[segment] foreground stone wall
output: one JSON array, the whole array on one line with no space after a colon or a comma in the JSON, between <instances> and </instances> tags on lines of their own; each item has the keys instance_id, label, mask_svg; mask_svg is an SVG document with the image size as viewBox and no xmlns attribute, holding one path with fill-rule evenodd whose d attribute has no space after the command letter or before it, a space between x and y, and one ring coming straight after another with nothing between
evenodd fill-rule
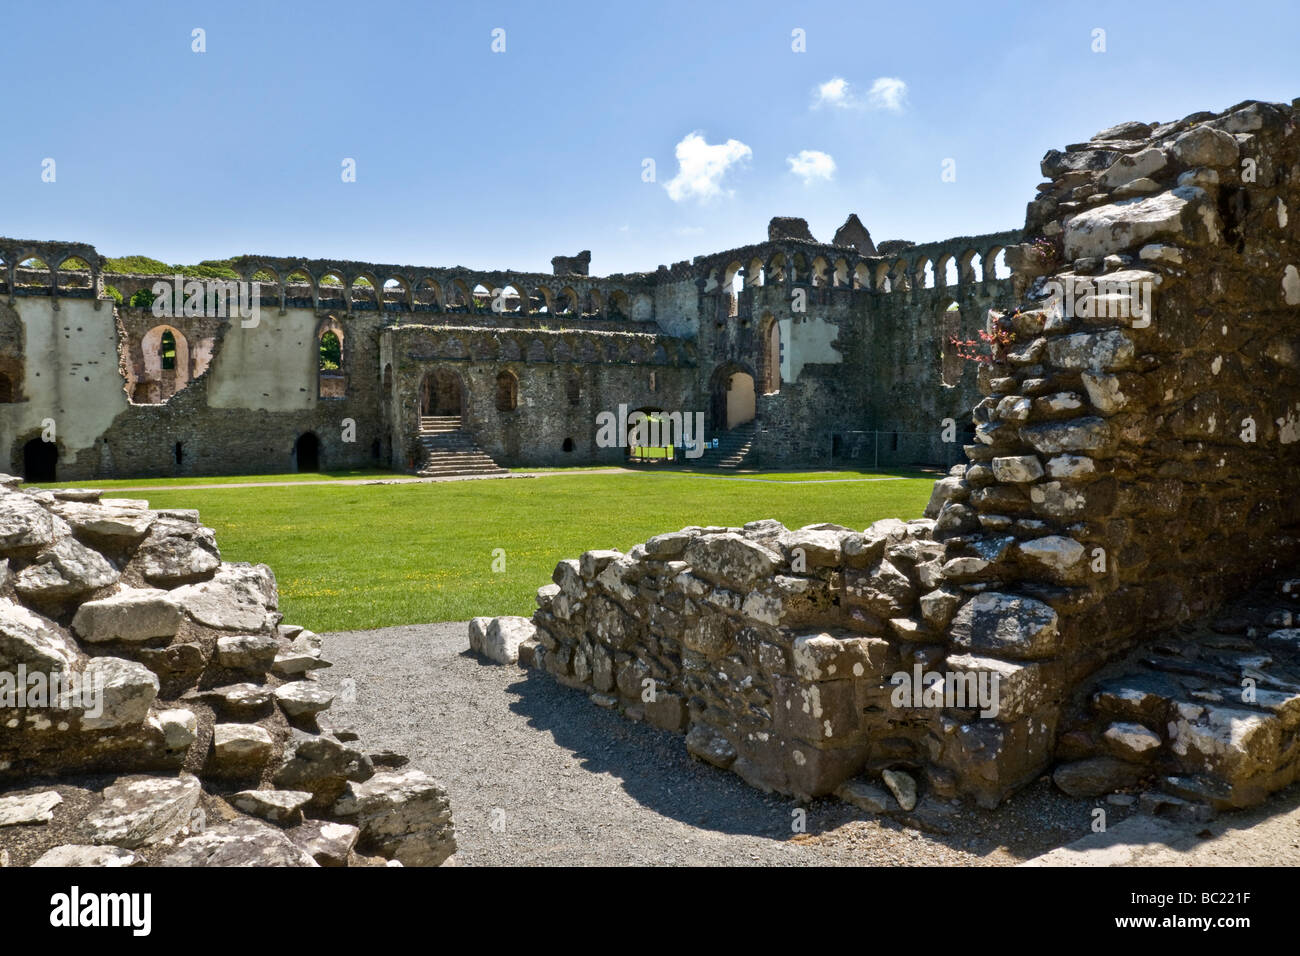
<instances>
[{"instance_id":1,"label":"foreground stone wall","mask_svg":"<svg viewBox=\"0 0 1300 956\"><path fill-rule=\"evenodd\" d=\"M256 865L441 864L455 851L454 828L445 791L423 772L398 770L405 758L365 753L354 734L330 724L326 712L334 698L313 680L313 671L326 666L316 634L280 622L275 577L267 566L223 562L213 534L192 510L152 510L141 500L103 498L95 490L23 491L10 476L0 476L0 857L15 865Z\"/></svg>"},{"instance_id":2,"label":"foreground stone wall","mask_svg":"<svg viewBox=\"0 0 1300 956\"><path fill-rule=\"evenodd\" d=\"M989 314L992 353L982 369L968 461L937 484L925 520L880 522L863 532L823 525L791 532L765 520L737 529L690 529L652 539L626 555L595 551L560 565L532 620L477 621L470 640L508 659L510 648L607 705L686 732L690 750L765 787L808 796L831 792L857 773L920 773L930 791L995 804L1059 759L1069 762L1105 746L1107 708L1080 715L1089 676L1177 624L1198 618L1300 558L1300 501L1293 493L1300 462L1300 251L1289 218L1300 199L1300 150L1295 107L1250 103L1154 127L1129 122L1043 161L1047 182L1029 208L1026 235L1037 239L1007 251L1027 298L1013 312ZM1250 666L1272 695L1193 685L1167 688L1162 704L1127 712L1150 744L1118 749L1139 776L1198 767L1218 806L1252 802L1296 777L1300 696L1286 666L1261 652ZM1238 645L1265 647L1267 632L1242 626ZM996 682L995 707L966 696ZM1231 668L1203 672L1226 681Z\"/></svg>"}]
</instances>

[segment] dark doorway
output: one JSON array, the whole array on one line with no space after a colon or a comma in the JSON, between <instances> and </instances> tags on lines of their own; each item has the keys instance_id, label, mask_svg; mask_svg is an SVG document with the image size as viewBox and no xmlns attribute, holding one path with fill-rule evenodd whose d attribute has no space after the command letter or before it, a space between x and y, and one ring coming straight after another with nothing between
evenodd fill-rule
<instances>
[{"instance_id":1,"label":"dark doorway","mask_svg":"<svg viewBox=\"0 0 1300 956\"><path fill-rule=\"evenodd\" d=\"M319 438L313 433L309 432L302 435L297 441L295 449L298 472L318 472L320 468L320 459Z\"/></svg>"},{"instance_id":2,"label":"dark doorway","mask_svg":"<svg viewBox=\"0 0 1300 956\"><path fill-rule=\"evenodd\" d=\"M421 402L422 416L458 416L462 414L462 393L461 380L458 374L448 369L438 369L429 373L424 377L421 388Z\"/></svg>"},{"instance_id":3,"label":"dark doorway","mask_svg":"<svg viewBox=\"0 0 1300 956\"><path fill-rule=\"evenodd\" d=\"M58 452L55 442L46 442L38 438L27 442L23 449L23 478L29 482L51 482L56 480Z\"/></svg>"}]
</instances>

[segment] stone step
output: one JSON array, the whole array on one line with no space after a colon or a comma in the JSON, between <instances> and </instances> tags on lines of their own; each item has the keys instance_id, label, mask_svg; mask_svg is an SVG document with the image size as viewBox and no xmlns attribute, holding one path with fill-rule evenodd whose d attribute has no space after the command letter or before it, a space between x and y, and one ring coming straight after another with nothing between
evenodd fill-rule
<instances>
[{"instance_id":1,"label":"stone step","mask_svg":"<svg viewBox=\"0 0 1300 956\"><path fill-rule=\"evenodd\" d=\"M508 470L500 467L490 456L484 453L470 433L463 430L461 416L423 416L420 421L420 429L417 437L423 452L423 459L416 473L424 477L458 477L502 475L509 474Z\"/></svg>"}]
</instances>

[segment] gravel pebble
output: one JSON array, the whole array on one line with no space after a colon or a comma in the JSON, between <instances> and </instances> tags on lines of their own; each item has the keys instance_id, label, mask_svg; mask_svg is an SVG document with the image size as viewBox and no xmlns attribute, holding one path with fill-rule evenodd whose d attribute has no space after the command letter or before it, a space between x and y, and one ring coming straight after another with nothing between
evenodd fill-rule
<instances>
[{"instance_id":1,"label":"gravel pebble","mask_svg":"<svg viewBox=\"0 0 1300 956\"><path fill-rule=\"evenodd\" d=\"M993 813L923 797L909 827L894 819L872 816L833 798L804 803L752 789L736 776L694 760L686 753L683 736L633 722L591 703L587 695L561 686L547 675L483 662L469 654L466 623L442 623L324 634L324 656L336 665L320 674L320 683L337 694L329 716L334 724L356 730L368 750L389 749L409 755L412 767L429 773L450 791L457 832L457 865L1010 865L1087 834L1095 801L1067 799L1042 780ZM801 809L806 815L805 833L794 831ZM1123 812L1109 806L1113 820Z\"/></svg>"}]
</instances>

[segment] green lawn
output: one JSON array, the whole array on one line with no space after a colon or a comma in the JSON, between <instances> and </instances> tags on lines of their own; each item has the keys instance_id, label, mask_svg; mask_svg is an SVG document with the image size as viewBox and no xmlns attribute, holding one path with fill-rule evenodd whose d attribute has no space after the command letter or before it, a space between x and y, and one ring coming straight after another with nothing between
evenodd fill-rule
<instances>
[{"instance_id":1,"label":"green lawn","mask_svg":"<svg viewBox=\"0 0 1300 956\"><path fill-rule=\"evenodd\" d=\"M35 487L54 488L89 487L106 489L160 486L180 486L222 484L241 484L265 482L287 482L406 477L402 474L390 470L372 469L356 469L319 473L304 472L226 476L117 479L48 483L37 483Z\"/></svg>"},{"instance_id":2,"label":"green lawn","mask_svg":"<svg viewBox=\"0 0 1300 956\"><path fill-rule=\"evenodd\" d=\"M861 529L880 517L918 517L928 499L934 477L850 484L830 482L798 485L726 480L667 473L659 474L563 476L422 484L160 490L140 494L155 507L195 507L215 531L225 559L268 563L277 574L285 620L320 631L463 619L482 614L531 614L536 588L549 582L556 561L592 548L627 548L655 534L693 524L735 525L772 516L793 527L819 522L833 522ZM493 549L505 549L505 572L492 572Z\"/></svg>"}]
</instances>

